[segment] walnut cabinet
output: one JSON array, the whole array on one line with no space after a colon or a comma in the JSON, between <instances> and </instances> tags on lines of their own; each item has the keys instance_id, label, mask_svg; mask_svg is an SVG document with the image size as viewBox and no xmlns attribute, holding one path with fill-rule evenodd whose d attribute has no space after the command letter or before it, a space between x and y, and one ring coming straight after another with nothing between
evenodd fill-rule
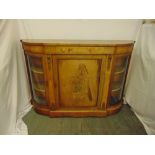
<instances>
[{"instance_id":1,"label":"walnut cabinet","mask_svg":"<svg viewBox=\"0 0 155 155\"><path fill-rule=\"evenodd\" d=\"M129 62L133 47L134 41L89 41L85 40L81 41L75 40L21 40L24 51L26 59L32 95L32 101L34 108L38 113L46 115L53 117L64 116L71 116L75 117L86 116L105 116L117 112L121 108L122 104L123 90L125 83Z\"/></svg>"}]
</instances>

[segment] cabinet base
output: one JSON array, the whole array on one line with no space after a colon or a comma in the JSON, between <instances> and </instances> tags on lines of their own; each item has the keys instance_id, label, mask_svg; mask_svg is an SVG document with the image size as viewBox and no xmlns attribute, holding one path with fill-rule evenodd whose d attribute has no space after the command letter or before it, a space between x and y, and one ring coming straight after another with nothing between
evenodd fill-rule
<instances>
[{"instance_id":1,"label":"cabinet base","mask_svg":"<svg viewBox=\"0 0 155 155\"><path fill-rule=\"evenodd\" d=\"M112 107L107 108L107 110L91 109L82 110L80 109L66 109L52 110L45 108L43 108L37 105L38 104L32 104L34 105L34 109L37 113L49 116L50 117L103 117L113 114L117 112L121 109L122 105L122 103L120 103L114 106L110 106Z\"/></svg>"}]
</instances>

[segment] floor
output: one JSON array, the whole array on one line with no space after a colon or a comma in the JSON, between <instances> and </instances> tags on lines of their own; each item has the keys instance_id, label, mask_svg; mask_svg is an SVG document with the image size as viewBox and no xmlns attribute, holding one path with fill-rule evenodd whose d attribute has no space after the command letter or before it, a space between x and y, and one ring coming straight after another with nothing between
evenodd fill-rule
<instances>
[{"instance_id":1,"label":"floor","mask_svg":"<svg viewBox=\"0 0 155 155\"><path fill-rule=\"evenodd\" d=\"M109 116L101 118L94 117L80 118L73 118L69 117L61 118L50 118L46 116L40 115L35 112L32 110L24 117L24 121L27 125L28 127L28 131L30 135L145 135L146 133L143 127L143 126L134 114L130 109L129 105L124 105L122 109L116 114Z\"/></svg>"}]
</instances>

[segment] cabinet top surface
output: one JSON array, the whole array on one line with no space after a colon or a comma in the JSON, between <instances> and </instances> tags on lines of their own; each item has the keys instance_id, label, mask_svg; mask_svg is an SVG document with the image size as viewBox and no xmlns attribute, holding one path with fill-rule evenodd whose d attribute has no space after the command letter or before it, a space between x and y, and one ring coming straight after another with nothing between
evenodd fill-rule
<instances>
[{"instance_id":1,"label":"cabinet top surface","mask_svg":"<svg viewBox=\"0 0 155 155\"><path fill-rule=\"evenodd\" d=\"M53 39L55 40L49 39L43 39L45 40L39 39L24 39L20 41L23 43L21 44L34 45L41 45L58 46L67 46L65 45L74 46L123 46L130 45L134 44L134 41L132 40L59 40Z\"/></svg>"}]
</instances>

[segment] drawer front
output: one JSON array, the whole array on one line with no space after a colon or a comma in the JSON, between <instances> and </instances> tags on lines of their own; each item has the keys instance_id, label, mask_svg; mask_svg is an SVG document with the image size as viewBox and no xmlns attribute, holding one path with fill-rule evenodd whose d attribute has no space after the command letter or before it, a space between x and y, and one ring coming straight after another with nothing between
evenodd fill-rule
<instances>
[{"instance_id":1,"label":"drawer front","mask_svg":"<svg viewBox=\"0 0 155 155\"><path fill-rule=\"evenodd\" d=\"M115 47L73 47L69 46L71 47L68 47L64 46L66 47L60 46L58 47L56 47L56 49L55 53L52 54L91 54L95 55L96 54L112 54L114 53Z\"/></svg>"}]
</instances>

